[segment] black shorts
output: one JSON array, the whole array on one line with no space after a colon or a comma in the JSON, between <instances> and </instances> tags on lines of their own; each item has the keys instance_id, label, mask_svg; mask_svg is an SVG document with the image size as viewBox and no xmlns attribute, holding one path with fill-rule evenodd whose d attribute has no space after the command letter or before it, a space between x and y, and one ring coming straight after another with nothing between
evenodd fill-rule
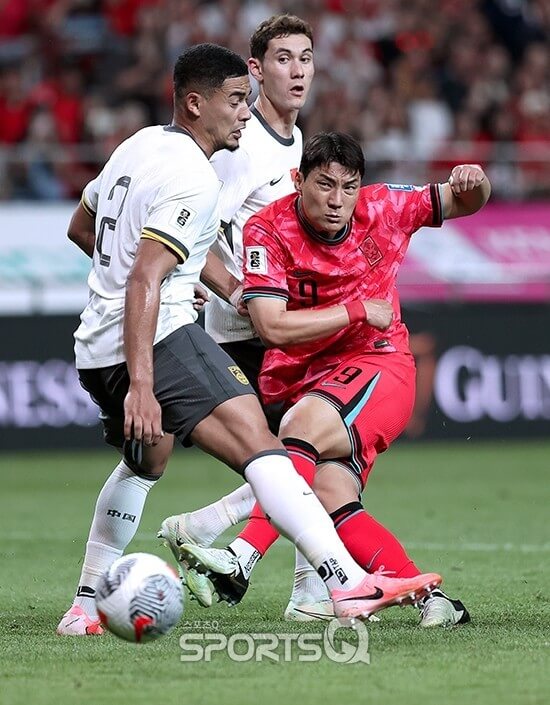
<instances>
[{"instance_id":1,"label":"black shorts","mask_svg":"<svg viewBox=\"0 0 550 705\"><path fill-rule=\"evenodd\" d=\"M153 347L154 379L154 393L162 409L162 426L164 431L175 435L183 445L191 445L188 438L195 426L212 412L215 407L228 400L245 394L254 394L254 390L239 367L197 324L188 324L178 329ZM107 443L122 449L124 441L124 401L129 385L129 378L125 362L105 368L78 370L80 382L101 409L100 418L104 425L104 437Z\"/></svg>"},{"instance_id":2,"label":"black shorts","mask_svg":"<svg viewBox=\"0 0 550 705\"><path fill-rule=\"evenodd\" d=\"M261 399L258 383L259 374L261 369L266 348L258 338L219 344L237 364L242 370ZM262 407L267 420L270 431L275 435L278 435L279 428L282 415L283 404L274 404L267 406L262 403Z\"/></svg>"}]
</instances>

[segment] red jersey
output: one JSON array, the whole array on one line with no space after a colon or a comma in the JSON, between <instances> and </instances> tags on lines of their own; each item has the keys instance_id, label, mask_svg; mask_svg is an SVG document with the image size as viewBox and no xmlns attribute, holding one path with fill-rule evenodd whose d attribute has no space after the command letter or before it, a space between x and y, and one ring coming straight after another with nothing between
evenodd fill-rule
<instances>
[{"instance_id":1,"label":"red jersey","mask_svg":"<svg viewBox=\"0 0 550 705\"><path fill-rule=\"evenodd\" d=\"M259 379L260 390L265 404L288 400L299 390L305 393L318 379L347 358L358 353L375 352L385 354L394 351L409 352L408 332L401 319L399 299L396 284L397 273L408 247L410 236L422 226L441 226L442 212L440 186L433 184L422 187L376 184L361 188L351 222L334 239L327 239L313 229L302 215L297 193L278 200L261 210L247 221L243 231L244 259L244 301L257 297L273 297L287 301L287 310L320 309L364 299L382 299L393 302L394 318L390 328L382 332L362 322L347 327L332 335L316 341L267 350Z\"/></svg>"}]
</instances>

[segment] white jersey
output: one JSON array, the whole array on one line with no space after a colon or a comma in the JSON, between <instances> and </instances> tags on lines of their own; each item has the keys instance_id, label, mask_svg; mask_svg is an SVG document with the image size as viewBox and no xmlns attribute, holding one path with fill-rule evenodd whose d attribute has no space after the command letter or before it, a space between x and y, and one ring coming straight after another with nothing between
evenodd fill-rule
<instances>
[{"instance_id":1,"label":"white jersey","mask_svg":"<svg viewBox=\"0 0 550 705\"><path fill-rule=\"evenodd\" d=\"M227 270L239 280L243 280L243 226L251 216L270 203L294 191L294 175L299 166L302 152L302 133L296 126L291 138L283 138L272 129L253 106L252 116L243 132L238 149L232 152L225 150L218 152L212 157L211 162L222 184L219 203L222 226L212 250L223 262ZM216 295L212 295L210 301L205 308L206 331L219 343L240 341L258 337L249 320L238 315L235 308Z\"/></svg>"},{"instance_id":2,"label":"white jersey","mask_svg":"<svg viewBox=\"0 0 550 705\"><path fill-rule=\"evenodd\" d=\"M97 368L110 366L124 361L123 338L123 325L126 285L140 239L147 238L161 242L173 251L179 263L161 284L160 307L154 342L158 342L180 327L196 320L197 314L193 309L194 283L198 282L208 251L215 239L220 217L217 208L220 183L205 154L188 133L174 126L154 126L140 130L117 148L99 175L84 188L81 205L95 218L96 238L92 268L88 280L90 292L88 303L81 316L81 323L75 334L76 367L81 368Z\"/></svg>"}]
</instances>

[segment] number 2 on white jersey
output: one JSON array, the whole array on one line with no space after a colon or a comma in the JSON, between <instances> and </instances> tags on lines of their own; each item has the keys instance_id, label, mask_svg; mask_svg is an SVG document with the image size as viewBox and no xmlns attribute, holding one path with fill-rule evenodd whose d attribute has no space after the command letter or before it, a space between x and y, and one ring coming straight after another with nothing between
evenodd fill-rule
<instances>
[{"instance_id":1,"label":"number 2 on white jersey","mask_svg":"<svg viewBox=\"0 0 550 705\"><path fill-rule=\"evenodd\" d=\"M112 202L113 213L118 203L118 208L116 212L116 217L108 216L103 216L100 221L98 235L96 239L96 247L99 257L99 264L105 267L109 267L111 260L111 252L113 244L113 239L117 221L121 214L124 206L131 180L130 176L124 176L119 178L109 192L108 201ZM122 190L116 189L119 185ZM115 191L117 196L115 201Z\"/></svg>"}]
</instances>

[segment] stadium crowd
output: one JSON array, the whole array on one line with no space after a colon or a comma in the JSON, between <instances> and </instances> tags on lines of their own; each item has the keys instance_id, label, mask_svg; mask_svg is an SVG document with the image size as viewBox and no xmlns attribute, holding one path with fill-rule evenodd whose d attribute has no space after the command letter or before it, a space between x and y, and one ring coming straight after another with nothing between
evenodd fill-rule
<instances>
[{"instance_id":1,"label":"stadium crowd","mask_svg":"<svg viewBox=\"0 0 550 705\"><path fill-rule=\"evenodd\" d=\"M550 1L541 0L221 0L0 0L0 199L52 200L78 197L84 184L96 173L118 143L146 124L168 122L171 112L171 67L180 52L194 43L209 41L225 45L248 57L248 38L258 22L276 12L291 11L309 21L314 28L316 76L309 102L300 115L300 124L306 137L322 129L349 132L363 143L368 165L367 181L423 182L447 178L451 164L479 162L490 175L494 196L507 199L541 198L550 195Z\"/></svg>"}]
</instances>

